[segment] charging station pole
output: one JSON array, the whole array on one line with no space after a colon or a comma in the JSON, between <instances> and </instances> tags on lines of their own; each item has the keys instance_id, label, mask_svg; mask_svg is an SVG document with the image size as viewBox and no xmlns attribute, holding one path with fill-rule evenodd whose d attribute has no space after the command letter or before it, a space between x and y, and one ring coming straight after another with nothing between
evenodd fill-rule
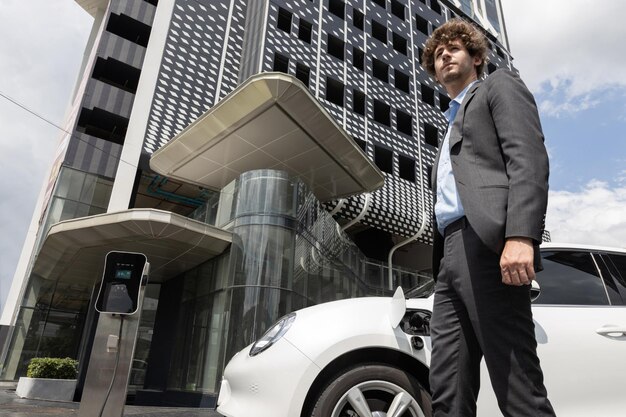
<instances>
[{"instance_id":1,"label":"charging station pole","mask_svg":"<svg viewBox=\"0 0 626 417\"><path fill-rule=\"evenodd\" d=\"M128 252L109 252L106 257L103 277L95 307L100 313L79 409L79 417L122 417L126 400L129 379L141 314L141 310L149 272L149 264L144 254Z\"/></svg>"}]
</instances>

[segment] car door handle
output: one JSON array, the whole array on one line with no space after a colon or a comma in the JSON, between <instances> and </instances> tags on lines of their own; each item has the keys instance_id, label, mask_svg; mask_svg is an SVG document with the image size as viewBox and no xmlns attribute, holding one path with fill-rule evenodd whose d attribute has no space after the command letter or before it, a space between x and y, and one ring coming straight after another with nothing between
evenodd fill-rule
<instances>
[{"instance_id":1,"label":"car door handle","mask_svg":"<svg viewBox=\"0 0 626 417\"><path fill-rule=\"evenodd\" d=\"M622 326L618 326L609 325L598 328L595 332L600 335L612 337L616 337L625 336L626 334L626 327Z\"/></svg>"}]
</instances>

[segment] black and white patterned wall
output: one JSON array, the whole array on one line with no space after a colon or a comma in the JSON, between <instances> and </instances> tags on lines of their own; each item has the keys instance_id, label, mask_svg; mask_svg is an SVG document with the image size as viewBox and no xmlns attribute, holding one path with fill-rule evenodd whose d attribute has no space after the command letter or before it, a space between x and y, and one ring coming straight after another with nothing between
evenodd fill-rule
<instances>
[{"instance_id":1,"label":"black and white patterned wall","mask_svg":"<svg viewBox=\"0 0 626 417\"><path fill-rule=\"evenodd\" d=\"M368 156L385 171L385 186L373 194L365 215L359 222L402 236L411 236L417 232L426 213L426 221L430 220L432 204L428 181L428 172L434 160L437 141L443 137L446 125L442 110L446 110L448 101L445 92L419 65L421 51L430 32L461 11L444 8L437 1L375 0L326 0L294 3L286 0L271 0L269 9L263 71L280 70L299 76L304 68L310 71L308 86L312 92L337 120L364 148ZM337 215L352 220L364 210L365 198L356 196L343 203ZM313 26L311 40L300 33L309 23ZM421 241L431 243L432 230L429 225ZM509 63L492 53L498 67ZM338 202L332 202L326 206L332 210Z\"/></svg>"},{"instance_id":2,"label":"black and white patterned wall","mask_svg":"<svg viewBox=\"0 0 626 417\"><path fill-rule=\"evenodd\" d=\"M151 154L191 123L237 86L237 79L241 57L241 47L243 40L246 1L242 0L178 0L175 4L148 123L144 147L144 151Z\"/></svg>"}]
</instances>

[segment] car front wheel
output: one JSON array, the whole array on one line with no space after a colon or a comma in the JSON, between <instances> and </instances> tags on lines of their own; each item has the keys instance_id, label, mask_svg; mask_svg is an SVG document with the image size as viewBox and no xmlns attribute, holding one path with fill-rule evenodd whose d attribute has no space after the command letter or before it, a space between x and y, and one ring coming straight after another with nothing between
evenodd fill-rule
<instances>
[{"instance_id":1,"label":"car front wheel","mask_svg":"<svg viewBox=\"0 0 626 417\"><path fill-rule=\"evenodd\" d=\"M348 370L330 383L321 393L312 412L310 417L431 417L431 404L430 395L412 375L399 369L384 365L359 365Z\"/></svg>"}]
</instances>

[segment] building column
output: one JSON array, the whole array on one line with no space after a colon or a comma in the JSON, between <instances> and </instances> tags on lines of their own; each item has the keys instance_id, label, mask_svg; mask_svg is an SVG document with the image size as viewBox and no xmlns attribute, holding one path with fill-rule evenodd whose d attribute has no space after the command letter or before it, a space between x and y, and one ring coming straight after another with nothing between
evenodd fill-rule
<instances>
[{"instance_id":1,"label":"building column","mask_svg":"<svg viewBox=\"0 0 626 417\"><path fill-rule=\"evenodd\" d=\"M298 222L296 216L302 184L284 172L273 170L257 170L244 173L238 178L233 197L233 243L231 249L229 271L229 315L227 336L223 342L227 348L225 360L229 360L235 352L257 339L281 316L292 310L292 295L295 242Z\"/></svg>"}]
</instances>

